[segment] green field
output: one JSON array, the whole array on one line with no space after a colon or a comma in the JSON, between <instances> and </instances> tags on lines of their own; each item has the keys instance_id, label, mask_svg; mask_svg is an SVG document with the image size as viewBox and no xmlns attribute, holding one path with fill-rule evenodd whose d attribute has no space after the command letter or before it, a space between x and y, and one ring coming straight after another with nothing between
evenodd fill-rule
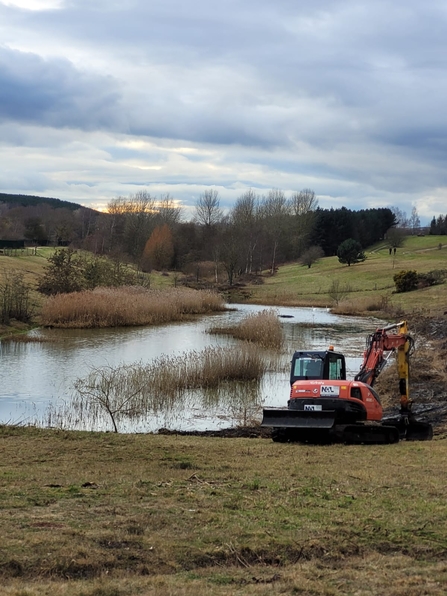
<instances>
[{"instance_id":1,"label":"green field","mask_svg":"<svg viewBox=\"0 0 447 596\"><path fill-rule=\"evenodd\" d=\"M390 255L386 244L375 245L366 251L367 260L349 267L339 263L337 257L322 258L309 269L299 263L292 263L281 266L274 276L265 273L262 277L263 284L248 285L249 301L269 305L306 305L326 307L334 306L328 294L329 289L334 280L338 280L341 285L350 289L340 305L343 309L356 311L369 310L368 303L372 306L386 303L391 308L405 312L421 311L430 316L436 316L447 310L447 293L445 284L406 293L396 294L393 276L401 270L416 270L418 274L436 270L447 270L447 236L407 236L402 247L397 249L396 255ZM24 272L31 284L35 285L39 276L43 274L47 258L55 250L51 248L38 248L36 257L32 254L34 250L16 251L16 256L0 256L0 273L13 269ZM181 276L173 271L168 274L153 272L150 276L152 287L166 287L174 285Z\"/></svg>"},{"instance_id":2,"label":"green field","mask_svg":"<svg viewBox=\"0 0 447 596\"><path fill-rule=\"evenodd\" d=\"M332 308L333 304L327 292L333 281L338 279L342 286L349 286L349 291L343 302L346 310L362 310L362 304L385 302L408 313L419 310L428 315L436 315L447 310L447 293L445 284L407 293L396 294L393 276L401 270L415 270L419 273L424 273L434 270L447 269L447 236L409 236L405 241L403 247L397 249L395 256L389 254L388 247L383 244L372 247L365 252L367 258L364 262L349 266L340 264L336 257L323 258L309 268L296 263L281 266L276 275L264 277L264 284L250 286L250 301L267 304L300 305L313 305Z\"/></svg>"}]
</instances>

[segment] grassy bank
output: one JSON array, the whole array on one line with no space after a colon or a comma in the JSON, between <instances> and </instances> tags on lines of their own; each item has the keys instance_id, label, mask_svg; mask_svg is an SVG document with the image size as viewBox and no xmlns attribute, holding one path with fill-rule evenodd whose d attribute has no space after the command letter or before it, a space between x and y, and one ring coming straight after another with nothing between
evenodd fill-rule
<instances>
[{"instance_id":1,"label":"grassy bank","mask_svg":"<svg viewBox=\"0 0 447 596\"><path fill-rule=\"evenodd\" d=\"M2 536L0 559L3 595L30 596L46 594L88 596L243 594L325 594L335 596L352 594L435 595L445 594L447 534L444 479L447 472L447 444L444 440L383 446L328 446L280 445L265 439L229 439L151 435L119 435L7 428L0 428L2 450L0 500Z\"/></svg>"},{"instance_id":2,"label":"grassy bank","mask_svg":"<svg viewBox=\"0 0 447 596\"><path fill-rule=\"evenodd\" d=\"M393 276L401 270L415 270L419 273L426 273L433 270L447 269L447 238L443 236L432 236L418 237L409 236L405 241L403 247L397 249L395 256L389 254L388 247L384 244L372 247L366 253L367 257L366 261L349 267L339 263L337 257L323 258L309 268L298 263L293 263L281 266L275 275L265 277L262 285L254 285L249 287L251 302L269 305L286 305L331 307L335 306L329 295L329 290L334 280L338 280L342 286L350 288L346 296L340 303L338 311L343 312L370 311L382 310L410 312L417 310L422 311L429 315L436 315L447 310L447 293L445 284L405 293L396 294Z\"/></svg>"}]
</instances>

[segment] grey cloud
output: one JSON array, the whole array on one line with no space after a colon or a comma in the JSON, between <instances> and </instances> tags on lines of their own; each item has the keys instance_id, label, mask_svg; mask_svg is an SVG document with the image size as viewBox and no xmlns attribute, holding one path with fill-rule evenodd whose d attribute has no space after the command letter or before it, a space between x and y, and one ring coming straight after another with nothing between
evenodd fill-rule
<instances>
[{"instance_id":1,"label":"grey cloud","mask_svg":"<svg viewBox=\"0 0 447 596\"><path fill-rule=\"evenodd\" d=\"M208 145L226 155L220 161L235 167L238 146L247 149L243 159L254 166L289 180L295 171L316 180L329 195L331 183L334 196L416 190L423 192L446 184L445 167L447 139L444 111L447 100L447 10L443 2L412 0L276 0L223 0L217 4L204 0L130 0L126 3L115 0L70 0L58 11L29 12L5 9L0 5L0 34L14 46L15 39L29 39L35 55L0 48L0 118L54 127L75 127L84 130L107 130L121 134ZM53 41L46 53L60 56L45 60L36 55L42 38ZM79 65L85 55L97 59L83 71L65 58L72 51ZM114 160L127 159L125 150L110 151ZM269 184L240 175L249 186ZM200 175L209 183L210 169ZM6 16L9 29L1 24L2 15ZM113 77L103 76L102 64Z\"/></svg>"},{"instance_id":2,"label":"grey cloud","mask_svg":"<svg viewBox=\"0 0 447 596\"><path fill-rule=\"evenodd\" d=\"M56 127L70 127L88 130L111 127L116 123L119 100L116 83L110 78L94 76L79 71L67 60L58 58L49 60L45 60L36 55L3 48L0 48L0 117L2 121L12 120Z\"/></svg>"}]
</instances>

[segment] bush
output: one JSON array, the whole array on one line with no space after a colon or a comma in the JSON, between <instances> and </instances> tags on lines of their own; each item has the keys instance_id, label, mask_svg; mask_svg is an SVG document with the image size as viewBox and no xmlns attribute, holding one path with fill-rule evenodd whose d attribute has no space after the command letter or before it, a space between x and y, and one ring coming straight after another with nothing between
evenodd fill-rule
<instances>
[{"instance_id":1,"label":"bush","mask_svg":"<svg viewBox=\"0 0 447 596\"><path fill-rule=\"evenodd\" d=\"M32 317L32 310L30 300L30 286L25 282L23 273L16 271L5 272L0 287L0 323L8 325L11 319L15 319L22 322L29 323Z\"/></svg>"},{"instance_id":2,"label":"bush","mask_svg":"<svg viewBox=\"0 0 447 596\"><path fill-rule=\"evenodd\" d=\"M395 284L397 293L401 293L411 291L417 289L418 285L418 273L414 270L401 270L400 272L394 275L393 280Z\"/></svg>"},{"instance_id":3,"label":"bush","mask_svg":"<svg viewBox=\"0 0 447 596\"><path fill-rule=\"evenodd\" d=\"M428 287L441 284L444 282L447 276L447 270L433 270L426 273L418 273L414 270L402 270L393 277L396 287L396 292L400 293Z\"/></svg>"},{"instance_id":4,"label":"bush","mask_svg":"<svg viewBox=\"0 0 447 596\"><path fill-rule=\"evenodd\" d=\"M79 292L86 289L91 290L98 287L141 286L150 287L150 277L134 271L118 259L113 260L103 257L96 257L92 258L83 256L70 248L56 250L52 256L48 258L48 263L44 274L38 285L38 290L48 296L67 293Z\"/></svg>"},{"instance_id":5,"label":"bush","mask_svg":"<svg viewBox=\"0 0 447 596\"><path fill-rule=\"evenodd\" d=\"M427 273L422 273L417 275L418 281L418 288L430 287L430 286L442 284L446 278L447 274L447 270L434 270Z\"/></svg>"}]
</instances>

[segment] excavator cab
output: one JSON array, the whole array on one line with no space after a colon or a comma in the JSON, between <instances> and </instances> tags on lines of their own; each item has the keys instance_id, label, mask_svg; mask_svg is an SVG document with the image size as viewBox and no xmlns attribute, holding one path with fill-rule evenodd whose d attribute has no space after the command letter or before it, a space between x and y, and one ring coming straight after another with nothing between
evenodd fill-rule
<instances>
[{"instance_id":1,"label":"excavator cab","mask_svg":"<svg viewBox=\"0 0 447 596\"><path fill-rule=\"evenodd\" d=\"M346 367L344 355L333 351L332 347L327 351L296 351L293 356L291 364L290 385L292 386L295 381L302 380L321 380L325 379L334 380L346 380Z\"/></svg>"}]
</instances>

